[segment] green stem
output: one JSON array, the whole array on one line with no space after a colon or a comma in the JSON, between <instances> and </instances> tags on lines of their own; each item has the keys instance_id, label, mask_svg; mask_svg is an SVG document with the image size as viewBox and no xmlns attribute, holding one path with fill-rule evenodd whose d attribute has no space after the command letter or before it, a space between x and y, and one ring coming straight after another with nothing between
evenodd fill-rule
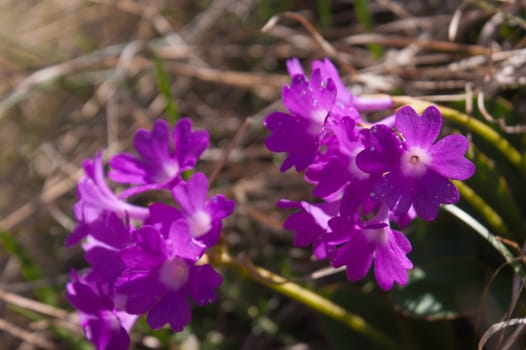
<instances>
[{"instance_id":1,"label":"green stem","mask_svg":"<svg viewBox=\"0 0 526 350\"><path fill-rule=\"evenodd\" d=\"M381 331L367 323L363 318L347 311L338 305L323 297L305 288L267 270L235 259L226 252L214 256L216 264L230 268L243 275L281 294L289 297L320 313L341 323L352 330L362 334L386 349L399 350L402 349L395 340Z\"/></svg>"},{"instance_id":2,"label":"green stem","mask_svg":"<svg viewBox=\"0 0 526 350\"><path fill-rule=\"evenodd\" d=\"M496 232L502 236L509 237L510 231L500 215L481 197L470 187L464 183L459 181L452 181L458 189L462 199L466 200L467 202L481 214Z\"/></svg>"},{"instance_id":3,"label":"green stem","mask_svg":"<svg viewBox=\"0 0 526 350\"><path fill-rule=\"evenodd\" d=\"M443 208L451 213L469 226L490 244L502 255L504 259L523 280L526 278L526 272L523 267L521 259L517 259L499 239L485 227L474 218L455 205L447 205Z\"/></svg>"},{"instance_id":4,"label":"green stem","mask_svg":"<svg viewBox=\"0 0 526 350\"><path fill-rule=\"evenodd\" d=\"M515 148L504 138L497 132L482 122L466 114L460 112L454 109L438 105L425 101L406 96L392 96L393 102L397 105L402 105L409 104L418 111L421 112L427 107L431 105L437 106L442 113L443 117L459 124L465 127L469 130L478 135L493 145L522 175L526 177L526 165L523 160L520 152Z\"/></svg>"}]
</instances>

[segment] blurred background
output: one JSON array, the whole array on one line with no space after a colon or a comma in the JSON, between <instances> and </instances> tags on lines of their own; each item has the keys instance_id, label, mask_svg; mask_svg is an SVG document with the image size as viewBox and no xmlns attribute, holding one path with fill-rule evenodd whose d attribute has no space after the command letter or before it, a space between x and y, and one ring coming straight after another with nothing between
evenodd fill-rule
<instances>
[{"instance_id":1,"label":"blurred background","mask_svg":"<svg viewBox=\"0 0 526 350\"><path fill-rule=\"evenodd\" d=\"M81 161L103 149L107 157L122 150L131 150L132 135L137 128L150 128L156 118L165 117L167 108L174 114L191 117L196 128L205 128L211 133L211 146L198 167L209 175L221 161L240 128L250 120L228 157L212 189L238 201L236 213L225 225L224 238L233 254L242 254L257 264L298 281L339 302L393 336L408 349L474 349L482 333L491 325L505 318L515 290L510 268L497 271L503 260L469 228L443 212L436 224L417 222L406 230L414 246L413 260L420 271L434 277L433 283L389 294L378 291L371 279L350 285L342 272L316 281L308 276L325 265L312 259L310 250L292 247L292 234L280 228L287 213L275 208L277 199L312 199L300 173L279 174L280 157L269 153L263 144L266 133L261 121L268 112L281 109L281 86L289 82L284 61L298 56L308 71L311 60L331 56L353 93L409 95L444 104L479 117L507 136L516 147L524 151L524 130L521 124L526 124L526 3L522 1L441 1L349 0L331 1L197 0L0 0L0 349L89 349L72 309L63 296L70 268L86 268L80 248L64 249L63 240L74 226L72 207L76 200L76 182L82 174ZM377 349L370 341L339 326L299 304L227 271L217 304L193 310L192 324L177 335L165 329L153 333L142 320L136 327L131 340L135 349ZM480 146L490 156L476 161L489 169L470 183L500 208L514 233L505 238L522 245L524 226L523 180L513 176L503 198L496 195L500 160L492 158L491 146ZM489 349L498 348L510 337L519 349L524 338L509 335L485 346ZM457 126L449 125L449 130L467 132ZM518 313L525 312L519 299Z\"/></svg>"}]
</instances>

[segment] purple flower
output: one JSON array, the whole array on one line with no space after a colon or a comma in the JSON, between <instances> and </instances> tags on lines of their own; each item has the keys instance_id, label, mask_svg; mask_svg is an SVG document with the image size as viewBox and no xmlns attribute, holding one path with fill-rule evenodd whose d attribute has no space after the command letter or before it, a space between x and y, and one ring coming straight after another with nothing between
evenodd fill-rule
<instances>
[{"instance_id":1,"label":"purple flower","mask_svg":"<svg viewBox=\"0 0 526 350\"><path fill-rule=\"evenodd\" d=\"M394 105L392 100L389 96L381 97L362 97L353 95L343 83L337 69L334 65L327 57L322 60L314 60L311 65L312 72L319 70L321 73L322 80L331 79L335 85L337 92L336 102L332 112L342 115L353 116L355 120L359 120L359 116L356 112L381 110L386 109L391 109ZM287 61L288 74L292 76L296 74L304 74L299 61L296 57Z\"/></svg>"},{"instance_id":2,"label":"purple flower","mask_svg":"<svg viewBox=\"0 0 526 350\"><path fill-rule=\"evenodd\" d=\"M131 315L125 312L116 310L113 304L112 296L110 290L97 280L92 273L82 278L72 270L71 276L71 280L67 285L66 295L71 304L79 310L79 319L84 332L89 340L97 350L127 350L130 344L129 331L138 317L135 315Z\"/></svg>"},{"instance_id":3,"label":"purple flower","mask_svg":"<svg viewBox=\"0 0 526 350\"><path fill-rule=\"evenodd\" d=\"M94 159L86 159L83 163L83 167L86 175L80 179L77 188L79 200L75 205L74 210L75 216L79 223L75 229L66 240L66 246L70 246L75 244L88 235L90 231L90 224L96 221L103 212L107 211L115 213L120 218L127 217L138 220L143 220L148 214L147 208L132 205L117 197L108 186L105 180L102 153L98 152Z\"/></svg>"},{"instance_id":4,"label":"purple flower","mask_svg":"<svg viewBox=\"0 0 526 350\"><path fill-rule=\"evenodd\" d=\"M215 195L208 200L208 180L204 174L197 172L186 182L182 181L172 188L172 193L180 207L184 219L177 220L175 224L180 232L188 232L188 235L201 242L209 247L215 244L219 237L222 225L221 220L229 215L233 212L235 205L234 201L226 199L223 195Z\"/></svg>"},{"instance_id":5,"label":"purple flower","mask_svg":"<svg viewBox=\"0 0 526 350\"><path fill-rule=\"evenodd\" d=\"M406 256L411 250L410 242L401 232L390 229L388 222L388 208L382 207L376 217L369 221L363 223L350 218L338 216L329 221L329 225L332 231L327 238L329 248L329 259L334 267L346 266L346 276L351 281L358 281L366 276L374 260L374 273L379 286L384 290L390 290L395 282L404 286L408 280L407 271L413 267L412 263Z\"/></svg>"},{"instance_id":6,"label":"purple flower","mask_svg":"<svg viewBox=\"0 0 526 350\"><path fill-rule=\"evenodd\" d=\"M338 214L339 202L332 202L313 204L303 201L299 202L295 202L287 200L280 200L277 205L281 208L288 209L290 208L299 209L299 211L289 216L284 224L284 228L295 232L294 245L300 247L312 245L314 255L319 259L323 259L327 257L327 253L324 240L324 235L330 230L328 224L329 219Z\"/></svg>"},{"instance_id":7,"label":"purple flower","mask_svg":"<svg viewBox=\"0 0 526 350\"><path fill-rule=\"evenodd\" d=\"M116 284L117 292L124 302L122 306L128 313L135 314L148 313L147 323L154 329L158 329L168 322L174 331L181 331L190 320L191 312L188 297L201 306L216 300L215 290L222 282L221 276L209 265L195 265L195 261L191 257L185 244L179 244L183 240L172 236L172 240L166 240L161 233L152 226L143 226L137 232L136 244L123 250L121 257L127 268L118 279ZM178 231L172 234L179 235Z\"/></svg>"},{"instance_id":8,"label":"purple flower","mask_svg":"<svg viewBox=\"0 0 526 350\"><path fill-rule=\"evenodd\" d=\"M364 179L369 179L369 174L363 172L357 167L355 161L356 155L364 148L359 140L355 122L350 117L344 117L339 120L328 118L327 123L332 133L330 138L333 142L326 142L325 146L325 152L319 154L305 172L305 178L309 181L317 184L313 194L318 197L325 198L340 197L343 190L349 182L353 185L358 182Z\"/></svg>"},{"instance_id":9,"label":"purple flower","mask_svg":"<svg viewBox=\"0 0 526 350\"><path fill-rule=\"evenodd\" d=\"M120 258L121 250L132 242L132 234L133 230L130 226L128 222L125 223L112 212L103 212L96 221L90 225L90 233L87 237L86 242L82 244L85 254L85 258L92 266L92 271L102 280L107 282L112 285L117 277L121 274L125 267Z\"/></svg>"},{"instance_id":10,"label":"purple flower","mask_svg":"<svg viewBox=\"0 0 526 350\"><path fill-rule=\"evenodd\" d=\"M204 130L192 131L191 119L185 118L177 122L171 136L168 123L160 118L156 121L151 131L140 129L135 133L134 143L139 157L126 153L118 154L111 159L109 177L115 182L143 185L129 190L133 193L149 189L162 188L175 181L179 180L181 173L185 170L193 168L201 155L208 146L209 140L208 132Z\"/></svg>"},{"instance_id":11,"label":"purple flower","mask_svg":"<svg viewBox=\"0 0 526 350\"><path fill-rule=\"evenodd\" d=\"M474 164L463 156L470 144L463 135L449 135L434 143L441 129L442 116L437 108L432 106L427 108L420 117L411 107L407 106L400 109L396 114L395 126L401 134L403 141L389 128L383 125L375 125L369 130L362 131L369 140L369 146L357 156L357 166L364 171L378 176L372 190L372 196L384 203L398 216L404 215L409 209L413 205L418 215L426 220L432 220L437 216L440 203L449 204L459 201L459 194L457 189L448 179L464 180L472 176L475 170Z\"/></svg>"},{"instance_id":12,"label":"purple flower","mask_svg":"<svg viewBox=\"0 0 526 350\"><path fill-rule=\"evenodd\" d=\"M283 90L283 103L290 113L274 112L266 117L264 123L271 133L265 141L267 148L274 152L286 152L287 156L279 170L284 171L294 166L297 171L302 171L313 161L319 146L319 138L325 121L334 104L336 96L336 89L332 80L322 80L320 71L316 70L312 74L309 82L304 75L294 75L290 87L285 86Z\"/></svg>"}]
</instances>

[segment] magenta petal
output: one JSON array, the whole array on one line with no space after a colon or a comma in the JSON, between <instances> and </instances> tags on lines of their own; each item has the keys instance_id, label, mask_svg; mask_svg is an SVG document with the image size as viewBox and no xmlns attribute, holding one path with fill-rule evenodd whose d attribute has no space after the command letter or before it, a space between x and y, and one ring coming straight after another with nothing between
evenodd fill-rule
<instances>
[{"instance_id":1,"label":"magenta petal","mask_svg":"<svg viewBox=\"0 0 526 350\"><path fill-rule=\"evenodd\" d=\"M386 205L398 216L403 215L409 210L414 199L415 186L418 186L418 182L412 182L402 176L399 173L393 172L379 179L374 183L371 195L372 198L380 201Z\"/></svg>"},{"instance_id":2,"label":"magenta petal","mask_svg":"<svg viewBox=\"0 0 526 350\"><path fill-rule=\"evenodd\" d=\"M181 331L190 322L191 316L191 310L184 289L176 292L168 292L150 311L147 318L147 321L151 328L155 330L159 329L168 323L175 332Z\"/></svg>"},{"instance_id":3,"label":"magenta petal","mask_svg":"<svg viewBox=\"0 0 526 350\"><path fill-rule=\"evenodd\" d=\"M139 269L146 269L161 265L166 257L168 257L167 248L160 233L153 226L142 226L137 232L137 244L124 249L121 254L121 259L128 268Z\"/></svg>"},{"instance_id":4,"label":"magenta petal","mask_svg":"<svg viewBox=\"0 0 526 350\"><path fill-rule=\"evenodd\" d=\"M475 171L474 163L463 157L469 146L468 140L462 135L455 134L444 137L431 147L430 152L432 161L429 167L437 173L447 178L461 180L467 179L473 175Z\"/></svg>"},{"instance_id":5,"label":"magenta petal","mask_svg":"<svg viewBox=\"0 0 526 350\"><path fill-rule=\"evenodd\" d=\"M412 250L412 247L410 242L408 238L401 232L394 230L392 230L393 237L395 240L396 244L400 249L402 253L407 254ZM412 268L412 262L409 267L407 268Z\"/></svg>"},{"instance_id":6,"label":"magenta petal","mask_svg":"<svg viewBox=\"0 0 526 350\"><path fill-rule=\"evenodd\" d=\"M116 250L111 250L100 246L96 246L86 251L85 255L85 259L92 265L93 269L102 279L111 283L116 279L125 268L125 266L122 262L120 258L120 252Z\"/></svg>"},{"instance_id":7,"label":"magenta petal","mask_svg":"<svg viewBox=\"0 0 526 350\"><path fill-rule=\"evenodd\" d=\"M292 81L290 87L286 85L283 89L282 94L283 103L289 112L295 115L304 117L308 117L310 110L313 106L313 102L312 95L309 84L305 76L301 75L296 75L292 77Z\"/></svg>"},{"instance_id":8,"label":"magenta petal","mask_svg":"<svg viewBox=\"0 0 526 350\"><path fill-rule=\"evenodd\" d=\"M288 154L280 169L284 171L293 166L299 171L303 171L314 159L317 148L317 136L321 130L321 125L304 118L279 112L275 112L267 116L264 121L265 125L269 130L270 134L265 140L265 144L270 151L277 152L287 152Z\"/></svg>"},{"instance_id":9,"label":"magenta petal","mask_svg":"<svg viewBox=\"0 0 526 350\"><path fill-rule=\"evenodd\" d=\"M289 74L291 77L295 75L305 75L302 67L300 62L298 58L291 58L286 61L287 70Z\"/></svg>"},{"instance_id":10,"label":"magenta petal","mask_svg":"<svg viewBox=\"0 0 526 350\"><path fill-rule=\"evenodd\" d=\"M193 238L190 232L187 221L184 219L179 219L172 223L169 232L169 242L172 254L176 256L196 262L200 258L207 247L205 244Z\"/></svg>"},{"instance_id":11,"label":"magenta petal","mask_svg":"<svg viewBox=\"0 0 526 350\"><path fill-rule=\"evenodd\" d=\"M92 342L96 350L126 350L129 348L130 340L128 333L121 325L119 319L111 312L107 311L94 316L90 315L78 315L85 333L89 341Z\"/></svg>"},{"instance_id":12,"label":"magenta petal","mask_svg":"<svg viewBox=\"0 0 526 350\"><path fill-rule=\"evenodd\" d=\"M335 101L336 92L336 88L334 82L330 79L326 80L321 74L319 70L314 70L314 72L312 73L310 85L311 85L313 102L310 117L315 121L318 116L319 111L323 111L325 116L331 111Z\"/></svg>"},{"instance_id":13,"label":"magenta petal","mask_svg":"<svg viewBox=\"0 0 526 350\"><path fill-rule=\"evenodd\" d=\"M402 152L402 144L400 140L391 129L383 125L374 125L371 129L362 131L361 133L368 141L367 147L356 156L356 165L363 171L372 174L381 174L387 171L397 169L399 168L400 156Z\"/></svg>"},{"instance_id":14,"label":"magenta petal","mask_svg":"<svg viewBox=\"0 0 526 350\"><path fill-rule=\"evenodd\" d=\"M159 282L159 277L157 273L151 273L147 271L130 270L123 272L116 282L116 294L118 298L121 297L125 302L124 308L126 312L137 315L145 313L153 306L160 297L166 293L166 287Z\"/></svg>"},{"instance_id":15,"label":"magenta petal","mask_svg":"<svg viewBox=\"0 0 526 350\"><path fill-rule=\"evenodd\" d=\"M121 153L113 157L109 162L110 168L108 175L110 179L116 182L134 184L143 184L146 180L147 174L141 161L134 156L130 154L125 153Z\"/></svg>"},{"instance_id":16,"label":"magenta petal","mask_svg":"<svg viewBox=\"0 0 526 350\"><path fill-rule=\"evenodd\" d=\"M197 172L192 175L192 177L186 182L180 182L179 184L172 188L172 192L178 203L186 214L191 214L198 210L203 209L207 200L208 186L208 179L203 173Z\"/></svg>"},{"instance_id":17,"label":"magenta petal","mask_svg":"<svg viewBox=\"0 0 526 350\"><path fill-rule=\"evenodd\" d=\"M440 132L442 121L442 117L439 110L433 106L427 107L420 117L413 108L409 106L404 106L397 111L396 116L395 125L398 130L402 134L409 146L419 146L423 148L426 148L432 144L438 136Z\"/></svg>"},{"instance_id":18,"label":"magenta petal","mask_svg":"<svg viewBox=\"0 0 526 350\"><path fill-rule=\"evenodd\" d=\"M323 234L325 230L318 226L315 222L313 217L309 213L301 211L297 213L291 214L286 220L283 225L284 228L295 232L294 245L300 247L304 247L312 244L317 237Z\"/></svg>"},{"instance_id":19,"label":"magenta petal","mask_svg":"<svg viewBox=\"0 0 526 350\"><path fill-rule=\"evenodd\" d=\"M192 131L192 121L188 118L183 118L178 121L174 128L173 134L174 146L174 155L181 167L186 168L195 166L198 159L206 149L209 143L209 133L205 130Z\"/></svg>"},{"instance_id":20,"label":"magenta petal","mask_svg":"<svg viewBox=\"0 0 526 350\"><path fill-rule=\"evenodd\" d=\"M151 225L155 227L164 237L168 236L169 229L173 222L183 217L183 216L178 209L167 205L160 202L156 202L149 206L149 217L145 220L144 225Z\"/></svg>"},{"instance_id":21,"label":"magenta petal","mask_svg":"<svg viewBox=\"0 0 526 350\"><path fill-rule=\"evenodd\" d=\"M116 248L124 248L126 244L130 241L130 229L117 215L111 212L105 211L100 214L99 218L90 225L90 234L99 241Z\"/></svg>"},{"instance_id":22,"label":"magenta petal","mask_svg":"<svg viewBox=\"0 0 526 350\"><path fill-rule=\"evenodd\" d=\"M353 100L353 97L349 91L345 86L342 81L336 68L332 62L327 58L322 61L312 61L312 71L320 70L322 75L323 79L331 79L334 83L337 90L337 98L343 102L343 103L348 104Z\"/></svg>"},{"instance_id":23,"label":"magenta petal","mask_svg":"<svg viewBox=\"0 0 526 350\"><path fill-rule=\"evenodd\" d=\"M458 190L451 182L432 171L428 171L424 176L418 189L415 193L414 206L417 214L423 219L429 221L434 220L438 214L438 211L441 203L446 204L452 204L458 202L459 198L459 194Z\"/></svg>"},{"instance_id":24,"label":"magenta petal","mask_svg":"<svg viewBox=\"0 0 526 350\"><path fill-rule=\"evenodd\" d=\"M155 123L153 129L149 131L140 128L136 133L134 140L134 144L137 151L147 163L151 162L156 164L160 158L162 160L170 158L170 131L168 123L162 119L158 119Z\"/></svg>"},{"instance_id":25,"label":"magenta petal","mask_svg":"<svg viewBox=\"0 0 526 350\"><path fill-rule=\"evenodd\" d=\"M92 314L97 313L108 308L108 305L106 305L104 298L94 292L92 288L83 282L76 280L75 281L72 277L73 281L69 282L67 286L67 290L66 295L68 300L71 304L80 311L88 314Z\"/></svg>"},{"instance_id":26,"label":"magenta petal","mask_svg":"<svg viewBox=\"0 0 526 350\"><path fill-rule=\"evenodd\" d=\"M390 290L395 282L401 285L405 285L408 280L408 275L407 270L413 267L413 265L410 260L406 257L405 252L410 245L407 239L402 238L403 234L393 230L386 244L378 244L376 248L375 261L375 276L380 287L384 290ZM402 242L403 247L398 246L398 242Z\"/></svg>"},{"instance_id":27,"label":"magenta petal","mask_svg":"<svg viewBox=\"0 0 526 350\"><path fill-rule=\"evenodd\" d=\"M352 233L348 242L336 252L334 256L331 257L331 262L334 267L337 267L345 265L347 278L351 281L358 281L366 276L371 266L373 260L374 244L368 240L364 235L357 231Z\"/></svg>"},{"instance_id":28,"label":"magenta petal","mask_svg":"<svg viewBox=\"0 0 526 350\"><path fill-rule=\"evenodd\" d=\"M350 179L351 175L347 169L349 168L349 156L337 155L339 156L330 157L319 173L318 183L314 191L314 195L321 198L329 196L344 186Z\"/></svg>"},{"instance_id":29,"label":"magenta petal","mask_svg":"<svg viewBox=\"0 0 526 350\"><path fill-rule=\"evenodd\" d=\"M210 198L207 205L207 210L212 216L212 220L220 220L232 214L235 208L235 201L227 199L224 195L218 194Z\"/></svg>"},{"instance_id":30,"label":"magenta petal","mask_svg":"<svg viewBox=\"0 0 526 350\"><path fill-rule=\"evenodd\" d=\"M189 294L191 298L197 305L202 306L214 302L216 299L216 289L222 284L222 276L214 270L211 265L206 265L196 266L192 267L191 276L188 282Z\"/></svg>"}]
</instances>

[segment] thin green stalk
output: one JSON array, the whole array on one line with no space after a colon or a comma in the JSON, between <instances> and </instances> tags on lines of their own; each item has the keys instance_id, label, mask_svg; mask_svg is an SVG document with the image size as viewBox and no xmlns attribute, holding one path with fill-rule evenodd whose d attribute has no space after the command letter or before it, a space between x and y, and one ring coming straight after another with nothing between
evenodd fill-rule
<instances>
[{"instance_id":1,"label":"thin green stalk","mask_svg":"<svg viewBox=\"0 0 526 350\"><path fill-rule=\"evenodd\" d=\"M462 199L466 200L467 202L481 214L496 232L502 236L509 237L510 230L504 222L501 216L481 197L470 187L464 183L459 181L452 181L458 189Z\"/></svg>"},{"instance_id":2,"label":"thin green stalk","mask_svg":"<svg viewBox=\"0 0 526 350\"><path fill-rule=\"evenodd\" d=\"M472 132L480 136L491 144L526 178L526 165L523 160L520 152L515 148L504 138L497 132L482 122L466 114L460 112L454 109L438 105L425 101L406 96L392 96L393 102L397 105L403 105L408 104L420 112L430 105L434 105L438 107L444 117L463 126Z\"/></svg>"},{"instance_id":3,"label":"thin green stalk","mask_svg":"<svg viewBox=\"0 0 526 350\"><path fill-rule=\"evenodd\" d=\"M245 276L281 294L289 297L324 315L337 321L354 331L360 333L386 349L397 350L401 349L397 342L380 330L370 325L361 317L347 311L338 305L323 297L303 287L265 269L245 263L235 259L226 252L223 252L215 256L217 265L228 267Z\"/></svg>"},{"instance_id":4,"label":"thin green stalk","mask_svg":"<svg viewBox=\"0 0 526 350\"><path fill-rule=\"evenodd\" d=\"M526 278L526 272L523 267L522 262L513 254L509 250L495 235L469 214L458 207L454 205L445 205L444 209L468 225L491 245L502 255L504 259L523 280Z\"/></svg>"}]
</instances>

